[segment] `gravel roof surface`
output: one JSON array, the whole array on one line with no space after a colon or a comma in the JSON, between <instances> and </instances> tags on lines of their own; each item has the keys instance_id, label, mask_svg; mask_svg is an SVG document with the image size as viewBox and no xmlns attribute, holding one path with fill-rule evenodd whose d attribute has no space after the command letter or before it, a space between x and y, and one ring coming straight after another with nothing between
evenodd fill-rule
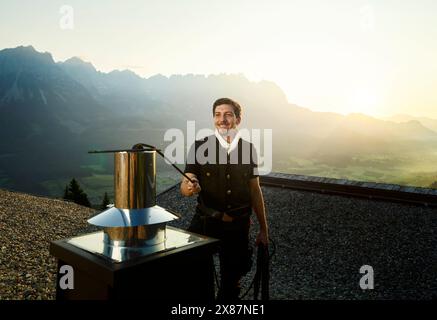
<instances>
[{"instance_id":1,"label":"gravel roof surface","mask_svg":"<svg viewBox=\"0 0 437 320\"><path fill-rule=\"evenodd\" d=\"M264 186L262 188L268 214L270 236L276 244L276 252L271 262L270 299L437 299L437 208L330 195ZM178 211L183 215L182 219L171 224L183 228L188 227L196 202L195 198L180 197L178 187L158 196L159 205ZM360 269L364 265L370 265L374 272L374 290L362 290L359 284L361 278ZM258 228L257 219L253 216L254 224L251 231L251 237L254 242ZM254 275L255 263L251 272L244 279L245 291ZM248 298L253 297L252 292L248 292Z\"/></svg>"},{"instance_id":2,"label":"gravel roof surface","mask_svg":"<svg viewBox=\"0 0 437 320\"><path fill-rule=\"evenodd\" d=\"M437 299L437 209L410 205L321 194L270 187L262 187L266 203L271 237L276 244L276 253L271 262L270 297L275 299ZM95 214L95 210L60 200L39 197L0 189L0 299L55 299L56 260L49 253L49 242L93 231L94 227L88 225L86 219ZM178 211L184 216L171 224L185 229L189 224L196 202L195 198L182 198L177 187L158 196L157 204ZM374 270L374 290L362 290L358 284L363 275L358 272L362 265L371 265ZM254 268L245 278L243 284L247 289L254 273ZM257 229L256 219L250 235L254 241ZM252 298L251 291L246 298Z\"/></svg>"},{"instance_id":3,"label":"gravel roof surface","mask_svg":"<svg viewBox=\"0 0 437 320\"><path fill-rule=\"evenodd\" d=\"M86 220L96 211L73 203L55 199L39 197L0 189L0 300L11 299L17 300L26 299L54 299L55 295L57 266L55 258L49 254L49 245L51 241L62 239L91 231L92 227L88 226Z\"/></svg>"}]
</instances>

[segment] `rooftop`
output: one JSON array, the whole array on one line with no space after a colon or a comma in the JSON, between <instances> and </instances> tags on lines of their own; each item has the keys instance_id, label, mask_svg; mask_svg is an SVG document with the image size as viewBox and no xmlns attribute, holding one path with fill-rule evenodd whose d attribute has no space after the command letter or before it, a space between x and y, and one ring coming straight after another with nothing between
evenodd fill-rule
<instances>
[{"instance_id":1,"label":"rooftop","mask_svg":"<svg viewBox=\"0 0 437 320\"><path fill-rule=\"evenodd\" d=\"M268 216L270 235L276 245L276 252L271 263L270 299L437 299L437 209L434 205L437 195L431 194L436 190L399 189L397 194L379 194L380 185L369 186L362 182L327 179L274 173L261 179ZM55 299L56 260L49 254L49 242L93 231L94 227L87 225L86 220L97 212L66 201L34 196L0 189L0 299ZM178 211L183 217L171 224L184 229L189 225L197 199L181 197L177 185L158 195L158 205ZM359 271L362 265L371 265L374 270L374 290L362 290L358 284L362 275ZM254 274L254 270L244 278L244 285L246 290ZM257 228L256 219L250 236L255 239ZM246 298L252 298L252 291Z\"/></svg>"},{"instance_id":2,"label":"rooftop","mask_svg":"<svg viewBox=\"0 0 437 320\"><path fill-rule=\"evenodd\" d=\"M407 188L398 186L274 173L261 178L261 182L266 206L271 237L276 244L276 253L271 262L271 279L270 294L273 299L437 299L437 210L434 206L437 199L436 190L420 188ZM179 195L178 185L158 196L158 204L180 212L184 218L172 224L185 229L189 225L196 203L195 197L185 198ZM370 265L374 271L374 290L362 290L358 284L362 276L359 271L362 265ZM254 242L257 230L256 218L252 217L255 223L252 228L251 237ZM245 277L246 289L254 275L254 266L252 272ZM397 190L398 194L380 194L381 190ZM432 195L426 198L428 202L419 201L423 195Z\"/></svg>"}]
</instances>

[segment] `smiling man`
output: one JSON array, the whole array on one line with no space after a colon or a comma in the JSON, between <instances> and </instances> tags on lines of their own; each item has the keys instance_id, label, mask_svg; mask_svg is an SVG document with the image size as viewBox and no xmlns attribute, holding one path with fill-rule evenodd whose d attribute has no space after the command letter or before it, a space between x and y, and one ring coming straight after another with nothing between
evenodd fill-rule
<instances>
[{"instance_id":1,"label":"smiling man","mask_svg":"<svg viewBox=\"0 0 437 320\"><path fill-rule=\"evenodd\" d=\"M185 172L193 181L183 178L181 185L181 193L185 196L197 195L198 202L195 214L188 230L194 232L221 239L220 260L221 284L218 299L223 300L233 300L238 299L240 291L240 278L250 270L252 250L249 244L249 232L252 210L255 211L259 226L259 232L255 243L268 245L268 229L264 203L257 172L256 151L251 143L242 139L236 127L241 123L241 106L234 100L227 98L221 98L213 103L213 117L216 130L214 135L198 141L191 147L188 159L195 159L194 163L187 163Z\"/></svg>"}]
</instances>

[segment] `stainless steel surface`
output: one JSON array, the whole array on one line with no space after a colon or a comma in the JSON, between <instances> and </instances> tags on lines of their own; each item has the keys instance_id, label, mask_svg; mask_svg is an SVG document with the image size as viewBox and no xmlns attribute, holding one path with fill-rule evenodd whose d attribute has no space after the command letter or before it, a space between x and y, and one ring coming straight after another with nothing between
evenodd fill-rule
<instances>
[{"instance_id":1,"label":"stainless steel surface","mask_svg":"<svg viewBox=\"0 0 437 320\"><path fill-rule=\"evenodd\" d=\"M156 170L155 166L156 160L156 151L146 151L142 152L118 152L114 153L114 175L115 197L115 207L126 209L134 209L151 207L156 204Z\"/></svg>"},{"instance_id":2,"label":"stainless steel surface","mask_svg":"<svg viewBox=\"0 0 437 320\"><path fill-rule=\"evenodd\" d=\"M165 241L166 233L166 223L159 223L161 224L143 225L132 227L114 227L104 228L104 239L105 243L113 246L128 247L135 247L150 246L159 244Z\"/></svg>"},{"instance_id":3,"label":"stainless steel surface","mask_svg":"<svg viewBox=\"0 0 437 320\"><path fill-rule=\"evenodd\" d=\"M97 226L106 227L134 227L144 225L158 224L178 219L178 216L170 211L156 205L152 207L139 209L123 209L112 207L93 217L88 220L89 223Z\"/></svg>"},{"instance_id":4,"label":"stainless steel surface","mask_svg":"<svg viewBox=\"0 0 437 320\"><path fill-rule=\"evenodd\" d=\"M120 151L114 153L114 179L115 197L114 206L87 220L91 224L104 227L103 241L107 247L104 252L109 252L111 257L114 253L122 255L126 252L130 252L126 247L137 251L149 246L156 246L166 241L166 223L179 218L177 214L156 205L156 151L145 150L141 151L135 150L135 152ZM136 149L136 144L132 149Z\"/></svg>"},{"instance_id":5,"label":"stainless steel surface","mask_svg":"<svg viewBox=\"0 0 437 320\"><path fill-rule=\"evenodd\" d=\"M166 236L165 241L157 245L142 247L129 247L110 245L105 241L105 236L103 231L88 234L72 238L66 242L70 244L87 251L109 259L115 262L122 262L150 255L183 247L195 243L208 240L208 238L168 226L166 228Z\"/></svg>"}]
</instances>

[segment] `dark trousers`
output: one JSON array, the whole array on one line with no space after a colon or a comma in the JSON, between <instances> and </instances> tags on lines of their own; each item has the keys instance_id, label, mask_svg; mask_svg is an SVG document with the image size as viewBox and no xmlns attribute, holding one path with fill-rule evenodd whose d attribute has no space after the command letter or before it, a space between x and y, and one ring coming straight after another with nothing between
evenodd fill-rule
<instances>
[{"instance_id":1,"label":"dark trousers","mask_svg":"<svg viewBox=\"0 0 437 320\"><path fill-rule=\"evenodd\" d=\"M250 218L248 217L231 222L224 222L218 219L205 216L198 212L194 216L188 231L201 234L221 240L219 252L221 281L220 288L218 295L218 300L237 300L240 293L240 280L246 273L250 271L252 251L249 247L249 236Z\"/></svg>"}]
</instances>

